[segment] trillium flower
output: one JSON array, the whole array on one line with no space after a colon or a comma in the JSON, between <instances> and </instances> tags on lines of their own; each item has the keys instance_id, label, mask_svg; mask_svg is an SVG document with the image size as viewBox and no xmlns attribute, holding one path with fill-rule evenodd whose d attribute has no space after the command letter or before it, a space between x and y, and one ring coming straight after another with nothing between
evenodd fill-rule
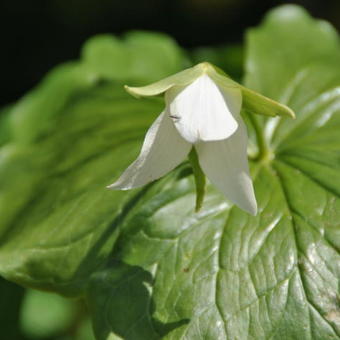
<instances>
[{"instance_id":1,"label":"trillium flower","mask_svg":"<svg viewBox=\"0 0 340 340\"><path fill-rule=\"evenodd\" d=\"M186 159L192 149L197 153L199 166L212 183L229 199L242 209L253 215L257 213L257 205L252 182L249 172L247 152L247 131L240 114L242 108L250 112L273 116L278 115L295 115L290 109L240 85L223 74L209 63L201 63L192 68L188 69L148 86L136 88L126 86L126 90L135 97L165 94L165 108L148 130L140 153L137 158L109 188L124 190L140 187L161 177L173 169Z\"/></svg>"}]
</instances>

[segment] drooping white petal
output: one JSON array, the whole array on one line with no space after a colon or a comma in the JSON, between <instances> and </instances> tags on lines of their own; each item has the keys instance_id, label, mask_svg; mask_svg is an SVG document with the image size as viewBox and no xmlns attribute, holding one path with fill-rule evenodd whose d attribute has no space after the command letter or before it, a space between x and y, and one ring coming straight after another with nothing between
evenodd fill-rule
<instances>
[{"instance_id":1,"label":"drooping white petal","mask_svg":"<svg viewBox=\"0 0 340 340\"><path fill-rule=\"evenodd\" d=\"M182 137L191 143L196 143L200 141L214 141L226 139L236 131L238 124L235 118L240 113L242 101L241 91L237 87L233 87L228 90L223 89L223 92L207 74L203 74L192 83L184 87L176 86L169 89L166 93L166 101L169 109L170 115L173 120L175 125Z\"/></svg>"},{"instance_id":2,"label":"drooping white petal","mask_svg":"<svg viewBox=\"0 0 340 340\"><path fill-rule=\"evenodd\" d=\"M187 156L192 146L181 137L174 126L172 121L167 113L163 112L155 121L149 129L145 137L141 152L136 160L128 167L117 181L107 188L115 189L126 190L142 186L161 177L181 163Z\"/></svg>"},{"instance_id":3,"label":"drooping white petal","mask_svg":"<svg viewBox=\"0 0 340 340\"><path fill-rule=\"evenodd\" d=\"M252 182L249 172L247 156L247 132L244 124L240 119L238 129L232 136L225 140L213 142L201 142L196 145L199 161L203 171L214 185L239 207L253 215L256 215L257 209L257 205Z\"/></svg>"}]
</instances>

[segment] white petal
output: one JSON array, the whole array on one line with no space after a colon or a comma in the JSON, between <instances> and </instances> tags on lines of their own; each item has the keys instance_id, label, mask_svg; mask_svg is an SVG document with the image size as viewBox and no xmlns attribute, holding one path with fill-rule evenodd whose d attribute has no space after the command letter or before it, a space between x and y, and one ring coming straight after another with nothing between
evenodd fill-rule
<instances>
[{"instance_id":1,"label":"white petal","mask_svg":"<svg viewBox=\"0 0 340 340\"><path fill-rule=\"evenodd\" d=\"M137 159L128 167L117 181L107 188L126 190L142 186L161 177L181 163L187 156L192 146L181 137L174 126L172 121L167 113L163 112L155 121L149 129L147 133L140 153Z\"/></svg>"},{"instance_id":2,"label":"white petal","mask_svg":"<svg viewBox=\"0 0 340 340\"><path fill-rule=\"evenodd\" d=\"M198 153L199 162L204 172L212 183L228 197L233 202L242 209L256 216L257 209L257 205L252 182L249 172L247 156L247 135L246 128L243 122L239 120L239 127L235 133L229 138L223 141L211 142L202 142L196 145L196 149Z\"/></svg>"},{"instance_id":3,"label":"white petal","mask_svg":"<svg viewBox=\"0 0 340 340\"><path fill-rule=\"evenodd\" d=\"M241 110L242 98L240 89L235 87L228 89L223 88L223 92L208 75L204 74L189 85L183 87L175 86L166 92L166 100L170 114L179 132L188 142L193 143L201 141L214 141L226 139L236 131L238 124L235 118Z\"/></svg>"}]
</instances>

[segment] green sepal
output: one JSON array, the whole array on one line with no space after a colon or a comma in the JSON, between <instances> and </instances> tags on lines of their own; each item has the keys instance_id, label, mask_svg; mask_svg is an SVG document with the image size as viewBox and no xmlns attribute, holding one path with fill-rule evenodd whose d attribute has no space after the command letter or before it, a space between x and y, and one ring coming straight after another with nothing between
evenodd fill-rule
<instances>
[{"instance_id":1,"label":"green sepal","mask_svg":"<svg viewBox=\"0 0 340 340\"><path fill-rule=\"evenodd\" d=\"M241 86L243 104L242 106L244 110L250 113L260 114L267 116L288 116L295 119L295 113L287 106L275 101L256 92L248 88Z\"/></svg>"},{"instance_id":2,"label":"green sepal","mask_svg":"<svg viewBox=\"0 0 340 340\"><path fill-rule=\"evenodd\" d=\"M212 66L215 72L216 73L210 72L209 74L216 83L221 87L226 89L231 87L232 85L237 86L241 89L242 93L242 108L249 113L253 113L261 115L274 117L277 116L288 116L295 119L295 113L288 107L265 96L264 96L257 92L241 85L233 80L222 70L216 66Z\"/></svg>"},{"instance_id":3,"label":"green sepal","mask_svg":"<svg viewBox=\"0 0 340 340\"><path fill-rule=\"evenodd\" d=\"M201 64L199 64L194 67L186 69L182 71L171 76L165 78L159 81L146 86L140 87L130 87L125 84L125 89L128 93L137 98L141 97L156 96L163 93L169 89L174 86L185 86L189 84L199 77L204 73L204 68L201 67Z\"/></svg>"},{"instance_id":4,"label":"green sepal","mask_svg":"<svg viewBox=\"0 0 340 340\"><path fill-rule=\"evenodd\" d=\"M125 86L126 91L136 98L142 97L156 96L165 92L175 86L187 86L203 74L207 74L219 87L227 91L231 88L237 87L241 89L242 93L242 107L246 112L269 116L288 116L295 119L295 113L288 107L262 95L241 85L233 80L219 68L207 62L203 62L159 81L143 87L133 87Z\"/></svg>"}]
</instances>

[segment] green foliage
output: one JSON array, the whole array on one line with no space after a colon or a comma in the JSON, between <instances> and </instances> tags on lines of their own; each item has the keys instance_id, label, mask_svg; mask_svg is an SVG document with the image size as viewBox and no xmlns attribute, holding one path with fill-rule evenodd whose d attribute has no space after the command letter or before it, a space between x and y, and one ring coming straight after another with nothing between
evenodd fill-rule
<instances>
[{"instance_id":1,"label":"green foliage","mask_svg":"<svg viewBox=\"0 0 340 340\"><path fill-rule=\"evenodd\" d=\"M87 308L83 301L79 299L68 299L56 294L44 292L36 290L27 289L24 296L21 306L20 313L16 312L16 317L20 316L19 323L11 324L13 328L20 332L20 337L14 338L7 331L2 333L12 340L39 340L93 340L94 336L90 322ZM9 307L11 302L7 301ZM2 308L7 307L3 305Z\"/></svg>"},{"instance_id":2,"label":"green foliage","mask_svg":"<svg viewBox=\"0 0 340 340\"><path fill-rule=\"evenodd\" d=\"M83 49L83 59L90 69L94 71L98 77L107 78L124 81L124 82L131 81L144 83L145 82L153 82L177 72L187 63L183 57L183 53L173 40L169 37L163 34L157 33L146 33L137 31L126 34L123 41L111 35L105 35L97 36L89 40L85 45Z\"/></svg>"},{"instance_id":3,"label":"green foliage","mask_svg":"<svg viewBox=\"0 0 340 340\"><path fill-rule=\"evenodd\" d=\"M246 43L246 56L245 60L246 66L245 79L246 85L273 99L286 101L285 97L295 90L294 86L296 82L302 82L302 74L305 67L319 62L321 64L331 68L331 65L327 65L327 61L338 61L340 54L338 33L330 24L324 21L317 21L309 16L303 9L292 5L287 5L270 12L263 23L259 28L252 29L248 31Z\"/></svg>"},{"instance_id":4,"label":"green foliage","mask_svg":"<svg viewBox=\"0 0 340 340\"><path fill-rule=\"evenodd\" d=\"M106 36L95 38L85 46L82 60L59 68L48 75L42 84L6 112L6 137L0 149L0 240L0 271L3 276L22 285L86 298L92 312L97 339L267 339L340 339L339 294L338 290L340 235L339 223L340 213L340 90L340 73L337 62L340 51L338 35L325 23L314 20L297 6L284 6L270 13L263 24L248 33L246 45L245 85L291 107L297 113L297 119L271 118L257 120L264 132L265 156L250 164L260 211L254 218L228 202L208 184L204 205L199 212L195 212L195 183L189 167L184 164L164 178L144 188L127 192L109 191L105 189L136 156L147 128L161 110L164 103L158 99L135 100L122 90L122 81L148 82L180 70L187 61L178 47L166 37L145 33L134 33L122 41Z\"/></svg>"},{"instance_id":5,"label":"green foliage","mask_svg":"<svg viewBox=\"0 0 340 340\"><path fill-rule=\"evenodd\" d=\"M31 338L43 338L62 333L65 328L70 327L74 312L74 307L73 302L57 295L33 290L28 290L26 293L21 311L21 327L24 333Z\"/></svg>"}]
</instances>

